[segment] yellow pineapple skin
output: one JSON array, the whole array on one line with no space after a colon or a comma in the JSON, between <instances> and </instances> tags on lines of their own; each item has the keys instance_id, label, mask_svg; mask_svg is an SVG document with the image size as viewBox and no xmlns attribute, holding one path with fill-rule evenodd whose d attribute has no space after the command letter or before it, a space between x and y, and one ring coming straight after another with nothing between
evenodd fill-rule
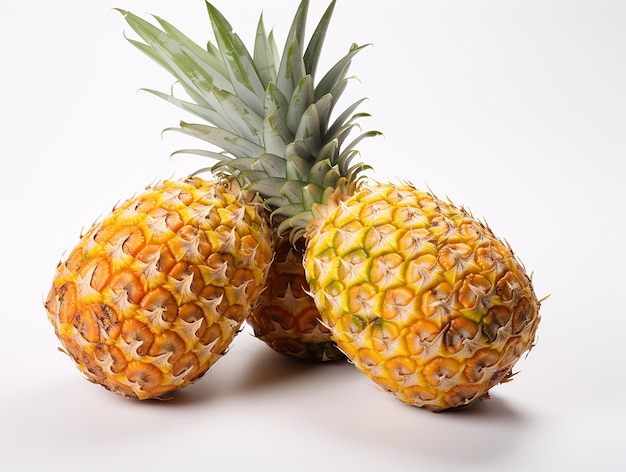
<instances>
[{"instance_id":1,"label":"yellow pineapple skin","mask_svg":"<svg viewBox=\"0 0 626 472\"><path fill-rule=\"evenodd\" d=\"M531 280L509 246L495 237L491 230L464 210L408 185L376 184L364 187L331 211L310 234L304 261L306 276L323 321L330 328L332 337L354 365L380 386L403 402L436 411L468 405L487 394L490 388L510 378L514 364L534 345L538 325L540 303L535 295Z\"/></svg>"},{"instance_id":2,"label":"yellow pineapple skin","mask_svg":"<svg viewBox=\"0 0 626 472\"><path fill-rule=\"evenodd\" d=\"M198 177L160 183L115 207L111 213L88 230L66 259L58 264L45 305L51 322L65 352L70 356L87 379L125 397L167 399L175 391L197 380L225 353L263 288L273 253L271 233L261 206L251 194L239 191L235 184L226 180L206 181Z\"/></svg>"},{"instance_id":3,"label":"yellow pineapple skin","mask_svg":"<svg viewBox=\"0 0 626 472\"><path fill-rule=\"evenodd\" d=\"M256 306L246 321L253 329L255 336L264 342L275 351L283 355L304 360L321 361L331 361L346 358L332 340L329 329L321 323L319 312L310 293L303 265L304 243L302 239L294 246L288 238L281 238L276 241L275 256L267 277L266 288L262 293Z\"/></svg>"}]
</instances>

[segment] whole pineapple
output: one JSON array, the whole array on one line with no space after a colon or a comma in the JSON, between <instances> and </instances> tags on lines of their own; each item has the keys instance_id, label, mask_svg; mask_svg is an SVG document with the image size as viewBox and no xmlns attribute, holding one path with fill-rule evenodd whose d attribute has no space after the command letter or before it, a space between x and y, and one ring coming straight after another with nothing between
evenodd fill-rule
<instances>
[{"instance_id":1,"label":"whole pineapple","mask_svg":"<svg viewBox=\"0 0 626 472\"><path fill-rule=\"evenodd\" d=\"M467 405L486 395L490 388L511 378L513 366L521 356L533 346L539 321L539 304L529 278L509 247L494 236L491 230L462 209L408 185L380 184L366 187L337 205L335 209L312 225L305 258L306 274L317 305L337 344L357 367L378 384L404 402L437 410Z\"/></svg>"},{"instance_id":2,"label":"whole pineapple","mask_svg":"<svg viewBox=\"0 0 626 472\"><path fill-rule=\"evenodd\" d=\"M262 290L273 253L271 235L262 206L253 193L238 190L236 183L225 179L208 182L197 177L183 180L165 181L124 202L85 233L65 261L59 263L45 306L64 351L70 356L87 379L125 397L163 399L199 378L225 353Z\"/></svg>"},{"instance_id":3,"label":"whole pineapple","mask_svg":"<svg viewBox=\"0 0 626 472\"><path fill-rule=\"evenodd\" d=\"M303 245L293 246L281 224L287 224L281 212L291 217L293 204L299 206L303 198L312 204L326 188L341 185L347 188L344 177L329 167L360 115L352 115L362 101L350 105L331 122L331 115L348 81L347 75L352 57L363 48L355 45L315 84L315 75L323 42L334 7L333 1L324 13L305 50L304 33L309 1L304 1L297 10L282 53L279 54L273 34L266 34L262 16L259 20L253 54L249 53L228 22L212 4L206 3L216 40L205 48L196 44L163 18L155 17L158 27L127 11L119 10L129 25L142 40L128 40L173 75L184 92L180 97L153 90L148 91L201 119L201 123L180 122L180 128L170 128L216 146L224 152L215 152L209 149L185 149L177 152L196 154L219 160L210 170L230 173L243 187L272 198L265 203L274 208L283 207L272 215L271 224L277 230L277 255L268 275L266 288L248 321L257 337L281 354L306 359L325 361L345 358L331 340L329 330L319 322L319 313L309 293L302 263ZM347 167L355 154L352 143L342 152L343 171L355 175L366 166ZM316 159L320 161L314 171L319 180L316 186L309 185L311 165Z\"/></svg>"},{"instance_id":4,"label":"whole pineapple","mask_svg":"<svg viewBox=\"0 0 626 472\"><path fill-rule=\"evenodd\" d=\"M346 140L363 114L353 114L360 101L347 108L331 123L330 115L347 82L346 75L351 58L363 48L355 46L315 85L315 67L334 2L328 7L305 52L302 47L307 0L301 1L282 58L278 59L260 21L253 56L249 53L217 10L207 3L218 47L208 46L208 54L160 18L160 30L127 13L125 17L146 43L134 43L188 85L201 78L212 86L208 89L192 88L193 103L153 92L203 118L214 126L182 124L180 129L224 150L226 154L201 150L193 152L220 160L213 168L233 176L243 188L258 192L264 199L277 234L288 238L296 255L303 244L305 276L323 323L335 343L360 370L403 402L436 410L465 406L486 395L491 387L510 378L513 366L533 345L539 321L539 306L529 277L508 246L495 237L491 230L460 208L410 186L370 183L361 174L369 166L351 163L356 154L355 146L362 138L379 134L367 131L346 145ZM228 76L236 92L224 93L218 85Z\"/></svg>"}]
</instances>

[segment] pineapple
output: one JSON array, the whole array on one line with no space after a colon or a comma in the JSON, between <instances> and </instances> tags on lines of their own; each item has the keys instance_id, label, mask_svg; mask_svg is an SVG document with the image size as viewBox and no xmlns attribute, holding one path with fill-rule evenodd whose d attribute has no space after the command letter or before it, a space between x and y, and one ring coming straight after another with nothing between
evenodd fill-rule
<instances>
[{"instance_id":1,"label":"pineapple","mask_svg":"<svg viewBox=\"0 0 626 472\"><path fill-rule=\"evenodd\" d=\"M127 21L144 41L134 44L173 73L191 97L191 101L152 91L157 95L193 113L210 124L181 123L178 130L214 145L223 153L204 149L187 151L219 160L211 169L228 174L245 189L259 193L270 212L270 221L279 238L279 251L266 298L249 319L260 334L275 332L267 343L279 351L303 352L295 327L310 324L294 322L295 314L284 315L283 307L295 307L294 282L311 293L322 323L335 344L359 370L402 402L436 411L468 405L486 396L492 387L511 378L515 362L534 345L540 306L529 277L511 249L468 212L408 184L371 183L362 173L370 167L362 162L351 163L358 154L354 147L364 138L380 134L369 130L346 142L365 113L354 113L362 101L352 104L334 118L334 108L347 83L347 73L351 60L364 47L355 45L317 82L315 78L316 66L334 3L329 5L306 49L302 48L308 0L301 1L281 57L276 54L272 35L267 35L260 19L253 54L248 52L228 22L210 3L206 3L217 43L202 49L165 21L157 17L160 29L126 12ZM295 282L303 273L289 267L300 262L301 254L306 282ZM280 273L294 277L290 284L281 281ZM280 283L285 289L271 289Z\"/></svg>"},{"instance_id":2,"label":"pineapple","mask_svg":"<svg viewBox=\"0 0 626 472\"><path fill-rule=\"evenodd\" d=\"M64 349L87 379L125 397L167 399L175 391L199 379L227 350L262 290L273 253L271 232L262 205L253 193L237 189L236 182L223 179L208 182L198 178L163 182L124 202L86 232L64 262L59 263L45 305L51 322Z\"/></svg>"},{"instance_id":3,"label":"pineapple","mask_svg":"<svg viewBox=\"0 0 626 472\"><path fill-rule=\"evenodd\" d=\"M128 11L118 10L142 41L127 38L131 43L174 76L185 95L181 96L153 90L149 92L200 118L200 123L181 122L179 128L170 128L216 146L220 152L209 149L187 149L176 152L195 154L219 160L218 165L200 171L228 172L244 187L272 198L265 203L275 209L281 205L290 216L292 204L304 199L311 203L319 198L318 193L339 186L348 188L365 165L348 166L356 153L351 142L342 153L341 174L329 164L339 153L339 148L356 125L355 120L366 114L353 114L363 100L350 105L331 122L331 114L349 80L347 76L351 60L363 48L355 45L315 85L315 74L323 42L334 7L333 1L323 15L305 51L304 30L309 3L305 0L297 10L282 55L278 51L273 33L267 34L262 16L258 23L254 52L250 54L221 13L210 3L206 4L216 38L216 46L210 42L206 48L200 47L164 19L155 16L158 27ZM264 292L248 321L257 337L281 354L304 359L324 361L345 358L334 345L327 328L319 323L319 315L306 283L302 261L303 245L294 248L282 226L290 223L276 210L271 219L272 228L277 229L277 259L270 269ZM319 164L312 171L311 164L317 160ZM369 131L357 139L375 134ZM313 172L318 180L309 182Z\"/></svg>"},{"instance_id":4,"label":"pineapple","mask_svg":"<svg viewBox=\"0 0 626 472\"><path fill-rule=\"evenodd\" d=\"M332 340L328 328L320 322L320 316L314 300L310 295L303 264L304 240L299 240L295 247L287 238L280 238L277 243L274 260L269 270L267 288L261 295L257 304L246 321L253 328L255 336L260 339L277 352L292 357L308 360L326 361L344 359L345 357Z\"/></svg>"},{"instance_id":5,"label":"pineapple","mask_svg":"<svg viewBox=\"0 0 626 472\"><path fill-rule=\"evenodd\" d=\"M326 217L309 224L309 237L305 258L306 275L320 312L339 347L358 368L380 386L403 402L437 411L467 405L486 395L490 388L511 378L513 366L523 353L532 348L539 321L539 305L530 279L508 245L497 239L489 228L475 219L466 211L410 185L378 184L364 187L331 210L327 207Z\"/></svg>"}]
</instances>

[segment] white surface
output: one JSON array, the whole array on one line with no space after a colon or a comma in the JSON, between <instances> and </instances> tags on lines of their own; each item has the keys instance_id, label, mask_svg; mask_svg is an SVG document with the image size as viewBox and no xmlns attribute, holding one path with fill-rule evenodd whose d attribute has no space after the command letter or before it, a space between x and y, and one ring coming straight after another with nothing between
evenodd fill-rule
<instances>
[{"instance_id":1,"label":"white surface","mask_svg":"<svg viewBox=\"0 0 626 472\"><path fill-rule=\"evenodd\" d=\"M200 382L184 390L170 403L128 401L86 381L61 353L42 304L57 261L95 218L156 179L184 175L201 164L190 158L168 159L169 152L191 144L173 133L160 138L160 130L184 118L174 107L136 89L144 86L165 90L171 82L168 75L124 41L124 22L112 7L159 14L202 42L210 37L203 1L174 2L162 0L80 1L59 0L52 2L3 2L1 105L2 161L2 292L0 420L0 470L186 470L211 470L217 462L233 470L389 470L625 470L621 426L624 420L625 343L623 222L626 199L626 3L619 1L407 1L339 0L324 60L339 59L351 42L375 44L354 59L354 97L369 96L363 110L374 114L363 126L382 130L386 136L360 145L364 158L378 168L379 180L407 179L466 206L509 241L534 277L537 295L552 295L543 305L538 345L518 366L521 372L511 383L493 388L492 399L465 411L437 414L403 405L383 393L347 364L306 365L278 356L244 331L229 352ZM249 45L260 9L282 43L297 1L215 1ZM310 31L327 2L312 1Z\"/></svg>"}]
</instances>

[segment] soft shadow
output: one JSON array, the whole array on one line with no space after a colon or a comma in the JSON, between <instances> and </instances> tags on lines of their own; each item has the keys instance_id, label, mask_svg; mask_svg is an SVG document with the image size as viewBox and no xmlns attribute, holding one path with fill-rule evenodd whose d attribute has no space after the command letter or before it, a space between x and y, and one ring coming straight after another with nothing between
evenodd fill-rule
<instances>
[{"instance_id":1,"label":"soft shadow","mask_svg":"<svg viewBox=\"0 0 626 472\"><path fill-rule=\"evenodd\" d=\"M250 359L242 380L238 386L242 391L249 392L262 389L279 387L286 382L296 382L303 377L308 377L321 374L338 369L349 369L353 368L346 360L328 361L321 362L299 359L279 354L267 348L257 355Z\"/></svg>"},{"instance_id":2,"label":"soft shadow","mask_svg":"<svg viewBox=\"0 0 626 472\"><path fill-rule=\"evenodd\" d=\"M387 404L384 409L385 414L375 418L377 444L382 450L413 457L417 465L420 459L428 458L450 466L473 465L491 462L496 456L507 455L519 447L519 438L528 432L534 421L503 398L496 395L465 408L445 411L436 413L420 408L403 404L391 397L389 401L398 403L394 406ZM351 424L350 431L353 441L364 441L371 440L371 426L373 419L371 414L367 420L367 424L359 425ZM354 421L358 423L362 417L362 412L352 412ZM354 437L360 432L364 433L364 437Z\"/></svg>"},{"instance_id":3,"label":"soft shadow","mask_svg":"<svg viewBox=\"0 0 626 472\"><path fill-rule=\"evenodd\" d=\"M505 400L497 396L479 399L469 406L460 408L446 410L435 413L436 415L457 417L472 421L484 421L493 420L510 422L513 421L524 421L524 417Z\"/></svg>"},{"instance_id":4,"label":"soft shadow","mask_svg":"<svg viewBox=\"0 0 626 472\"><path fill-rule=\"evenodd\" d=\"M171 399L160 403L169 406L173 405L186 406L204 402L206 403L217 402L223 399L251 396L268 389L282 391L286 384L293 385L305 378L322 375L342 369L354 369L346 360L322 362L310 361L294 358L279 354L271 349L258 339L251 339L252 344L239 352L231 352L216 364L201 378L196 382L174 393Z\"/></svg>"},{"instance_id":5,"label":"soft shadow","mask_svg":"<svg viewBox=\"0 0 626 472\"><path fill-rule=\"evenodd\" d=\"M174 392L167 399L157 399L139 400L135 398L126 398L108 391L102 386L90 383L74 371L72 378L79 386L89 390L91 395L96 397L101 396L122 407L132 405L136 408L170 408L187 407L204 403L209 404L240 397L252 396L267 389L281 390L287 385L293 385L305 378L322 375L341 369L354 369L346 360L323 362L307 361L278 354L261 341L251 336L247 337L243 332L237 342L225 356L212 366L204 375L191 384ZM59 389L67 389L69 386L59 386Z\"/></svg>"},{"instance_id":6,"label":"soft shadow","mask_svg":"<svg viewBox=\"0 0 626 472\"><path fill-rule=\"evenodd\" d=\"M519 446L519 438L526 434L528 430L534 422L530 416L526 415L505 399L494 395L489 399L485 399L464 409L453 410L434 414L433 421L439 421L437 427L431 428L430 433L420 444L420 450L425 453L429 453L437 457L445 457L448 462L463 463L470 462L475 463L490 462L497 456L501 456L509 454Z\"/></svg>"}]
</instances>

